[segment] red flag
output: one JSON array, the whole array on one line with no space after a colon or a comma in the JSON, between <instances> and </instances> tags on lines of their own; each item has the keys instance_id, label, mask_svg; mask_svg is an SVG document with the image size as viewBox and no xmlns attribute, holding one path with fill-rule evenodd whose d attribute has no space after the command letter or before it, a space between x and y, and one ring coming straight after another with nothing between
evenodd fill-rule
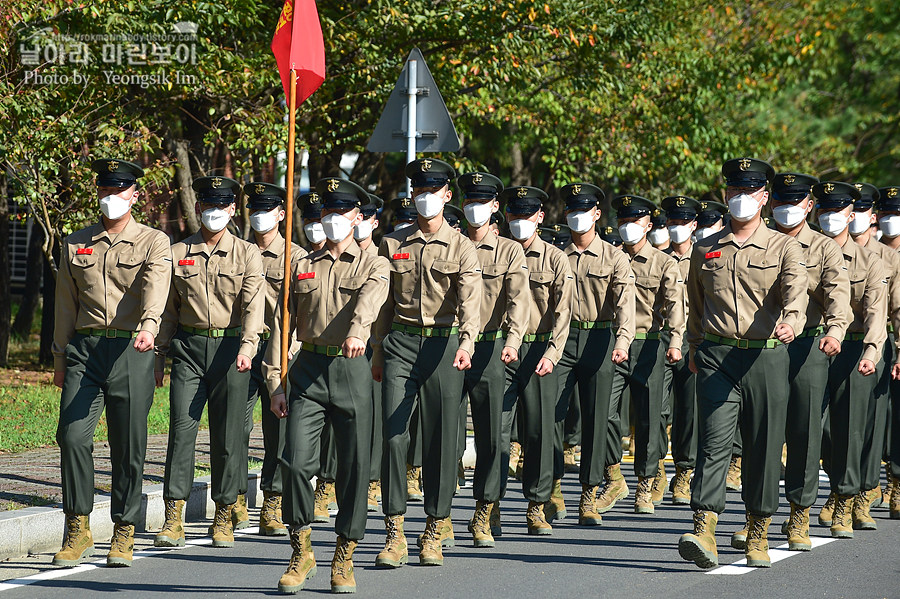
<instances>
[{"instance_id":1,"label":"red flag","mask_svg":"<svg viewBox=\"0 0 900 599\"><path fill-rule=\"evenodd\" d=\"M296 102L298 106L322 85L325 77L325 58L323 37L315 0L286 0L272 39L271 48L275 58L288 102L290 101L290 72L293 68L297 74Z\"/></svg>"}]
</instances>

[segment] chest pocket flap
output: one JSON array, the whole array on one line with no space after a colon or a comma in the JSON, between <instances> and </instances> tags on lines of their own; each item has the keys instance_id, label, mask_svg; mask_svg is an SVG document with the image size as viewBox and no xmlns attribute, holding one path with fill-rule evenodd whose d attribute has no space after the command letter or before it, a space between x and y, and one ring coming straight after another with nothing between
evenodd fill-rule
<instances>
[{"instance_id":1,"label":"chest pocket flap","mask_svg":"<svg viewBox=\"0 0 900 599\"><path fill-rule=\"evenodd\" d=\"M609 277L611 273L611 269L607 266L600 264L596 264L590 266L587 271L587 276L594 278L605 278Z\"/></svg>"},{"instance_id":2,"label":"chest pocket flap","mask_svg":"<svg viewBox=\"0 0 900 599\"><path fill-rule=\"evenodd\" d=\"M459 272L459 266L458 262L446 260L435 260L431 268L436 272L445 275L451 275Z\"/></svg>"},{"instance_id":3,"label":"chest pocket flap","mask_svg":"<svg viewBox=\"0 0 900 599\"><path fill-rule=\"evenodd\" d=\"M487 264L482 267L482 276L489 278L495 277L504 274L506 271L506 266L502 264Z\"/></svg>"},{"instance_id":4,"label":"chest pocket flap","mask_svg":"<svg viewBox=\"0 0 900 599\"><path fill-rule=\"evenodd\" d=\"M71 264L76 267L83 268L90 268L96 264L97 258L91 255L74 255Z\"/></svg>"},{"instance_id":5,"label":"chest pocket flap","mask_svg":"<svg viewBox=\"0 0 900 599\"><path fill-rule=\"evenodd\" d=\"M531 272L529 275L529 279L533 285L546 285L550 283L553 279L553 273L546 271L539 271L535 272Z\"/></svg>"},{"instance_id":6,"label":"chest pocket flap","mask_svg":"<svg viewBox=\"0 0 900 599\"><path fill-rule=\"evenodd\" d=\"M295 293L309 293L315 290L319 287L319 280L314 278L303 280L295 281L292 287Z\"/></svg>"},{"instance_id":7,"label":"chest pocket flap","mask_svg":"<svg viewBox=\"0 0 900 599\"><path fill-rule=\"evenodd\" d=\"M649 289L654 289L658 287L660 283L660 276L635 276L635 285L642 288Z\"/></svg>"},{"instance_id":8,"label":"chest pocket flap","mask_svg":"<svg viewBox=\"0 0 900 599\"><path fill-rule=\"evenodd\" d=\"M366 275L358 275L360 276L342 277L338 283L338 287L342 290L349 291L356 291L361 288L367 279Z\"/></svg>"}]
</instances>

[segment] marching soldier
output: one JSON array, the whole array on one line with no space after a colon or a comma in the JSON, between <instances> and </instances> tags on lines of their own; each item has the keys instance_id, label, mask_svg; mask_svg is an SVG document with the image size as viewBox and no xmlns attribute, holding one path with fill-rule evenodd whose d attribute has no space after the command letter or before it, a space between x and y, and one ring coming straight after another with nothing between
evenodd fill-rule
<instances>
[{"instance_id":1,"label":"marching soldier","mask_svg":"<svg viewBox=\"0 0 900 599\"><path fill-rule=\"evenodd\" d=\"M458 232L462 233L462 224L464 220L464 215L462 210L456 206L451 204L445 204L443 211L445 220L450 226Z\"/></svg>"},{"instance_id":2,"label":"marching soldier","mask_svg":"<svg viewBox=\"0 0 900 599\"><path fill-rule=\"evenodd\" d=\"M284 447L284 423L270 411L270 398L262 371L262 361L269 343L276 306L282 301L281 294L284 276L285 239L279 232L279 224L284 218L285 189L269 183L251 182L243 187L247 203L254 240L261 255L265 279L265 312L258 350L252 361L241 461L242 473L238 480L238 499L233 512L232 521L235 531L249 526L246 498L248 482L248 455L250 435L253 427L253 412L258 400L262 401L263 410L261 415L264 451L260 482L264 500L259 517L259 532L263 535L286 535L287 531L282 521L282 478L278 463ZM293 264L307 252L292 242L291 259ZM299 350L295 345L290 352L293 356Z\"/></svg>"},{"instance_id":3,"label":"marching soldier","mask_svg":"<svg viewBox=\"0 0 900 599\"><path fill-rule=\"evenodd\" d=\"M171 255L168 238L161 232L136 222L130 212L140 193L137 181L144 173L138 165L120 160L101 159L93 162L101 215L99 222L64 238L55 295L54 384L62 389L57 438L60 449L60 468L66 526L62 548L53 558L53 565L74 567L93 554L94 547L89 521L94 495L93 434L105 407L107 419L112 467L111 512L114 528L107 566L130 566L132 562L134 526L140 520L142 479L147 440L147 418L153 399L153 350L163 312L171 277Z\"/></svg>"},{"instance_id":4,"label":"marching soldier","mask_svg":"<svg viewBox=\"0 0 900 599\"><path fill-rule=\"evenodd\" d=\"M557 513L564 510L560 486L563 470L561 459L563 426L570 402L580 403L582 446L579 474L582 490L579 505L579 524L586 526L601 525L602 518L596 507L597 488L603 481L607 458L607 424L615 365L627 360L630 346L635 334L635 295L634 276L625 254L599 238L595 226L601 215L599 206L605 197L602 190L590 183L568 184L561 189L568 226L572 233L572 241L564 250L575 281L568 335L557 369L560 382L560 398L557 412L553 499L544 509ZM615 482L616 475L607 468L608 479Z\"/></svg>"},{"instance_id":5,"label":"marching soldier","mask_svg":"<svg viewBox=\"0 0 900 599\"><path fill-rule=\"evenodd\" d=\"M700 201L700 209L697 215L697 226L694 234L697 241L701 240L723 229L725 224L725 216L728 212L728 207L721 203L713 201Z\"/></svg>"},{"instance_id":6,"label":"marching soldier","mask_svg":"<svg viewBox=\"0 0 900 599\"><path fill-rule=\"evenodd\" d=\"M520 440L524 454L522 476L523 494L529 502L526 516L528 534L549 535L553 531L544 514L544 506L550 500L553 488L555 424L559 397L557 365L560 359L568 337L574 287L574 276L564 253L538 236L537 227L544 219L543 204L548 198L546 193L537 188L521 186L505 189L500 196L505 203L511 235L523 247L530 280L529 314L519 353L519 363L509 365L507 371L507 387L504 397L503 448L508 447L513 424L514 407L519 413L522 423ZM501 497L505 492L506 478L502 477Z\"/></svg>"},{"instance_id":7,"label":"marching soldier","mask_svg":"<svg viewBox=\"0 0 900 599\"><path fill-rule=\"evenodd\" d=\"M810 190L818 181L815 177L794 173L781 173L775 176L772 186L772 212L779 231L796 239L802 248L808 277L808 302L805 327L788 346L789 372L789 388L785 436L787 447L785 474L785 497L790 504L791 512L787 524L789 550L807 551L812 548L809 532L809 511L818 496L819 471L823 408L830 362L839 352L851 317L850 304L850 284L841 248L827 236L812 230L806 221L814 203Z\"/></svg>"},{"instance_id":8,"label":"marching soldier","mask_svg":"<svg viewBox=\"0 0 900 599\"><path fill-rule=\"evenodd\" d=\"M667 222L665 212L658 208L654 208L651 217L651 229L647 236L648 240L653 247L661 251L666 251L670 246L671 240L667 226Z\"/></svg>"},{"instance_id":9,"label":"marching soldier","mask_svg":"<svg viewBox=\"0 0 900 599\"><path fill-rule=\"evenodd\" d=\"M353 228L364 220L359 207L370 201L367 192L350 181L333 178L320 180L315 187L323 205L321 220L326 237L325 248L308 254L295 263L290 281L290 337L299 339L302 349L288 372L290 380L289 401L282 386L281 354L282 322L281 304L276 310L273 331L263 366L271 398L271 411L287 421L285 449L282 460L285 483L285 520L289 524L292 554L289 566L277 585L281 593L295 593L303 588L305 581L315 573L316 565L312 549L310 524L314 517L314 495L308 482L319 466L320 437L327 421L331 423L337 454L336 486L339 509L335 522L337 541L331 569L331 591L338 593L354 592L356 588L352 556L365 531L367 490L370 474L369 457L372 429L372 383L365 351L371 327L387 294L388 262L359 248L353 238Z\"/></svg>"},{"instance_id":10,"label":"marching soldier","mask_svg":"<svg viewBox=\"0 0 900 599\"><path fill-rule=\"evenodd\" d=\"M687 320L691 370L698 374L696 383L699 428L697 464L692 484L693 533L683 535L679 542L679 555L705 569L718 565L715 532L718 516L725 508L725 481L738 419L745 438L755 440L753 450L744 457L743 499L751 522L745 548L748 566L769 567L767 530L773 513L778 509L780 466L789 385L787 344L804 328L808 283L799 242L765 227L759 213L768 200L767 183L775 175L771 166L760 160L741 158L728 161L722 166L731 221L720 231L697 242L693 248L687 285L690 311Z\"/></svg>"},{"instance_id":11,"label":"marching soldier","mask_svg":"<svg viewBox=\"0 0 900 599\"><path fill-rule=\"evenodd\" d=\"M226 229L235 212L235 196L241 190L238 182L225 177L210 176L195 179L192 186L197 194L197 209L200 213L202 226L198 232L172 247L174 268L173 279L159 337L156 370L157 385L161 385L166 355L172 356L170 396L170 422L164 482L165 524L154 540L155 547L184 546L183 508L192 488L196 437L204 405L208 403L211 474L211 496L216 505L212 534L214 548L234 546L232 511L236 502L242 473L241 461L252 357L256 354L265 311L262 258L255 244L237 238Z\"/></svg>"},{"instance_id":12,"label":"marching soldier","mask_svg":"<svg viewBox=\"0 0 900 599\"><path fill-rule=\"evenodd\" d=\"M451 166L439 160L423 159L408 163L406 173L412 182L417 223L383 237L378 254L391 261L391 281L389 295L376 323L372 372L375 381L383 384L384 457L382 467L383 509L387 534L384 550L376 557L377 566L398 567L409 560L403 526L407 497L405 476L411 414L418 404L423 451L424 502L427 519L420 555L421 565L443 565L441 539L452 534L450 519L451 502L456 489L459 410L465 370L469 370L476 337L480 329L481 270L473 243L452 229L443 217L443 206L453 197L448 185L456 175Z\"/></svg>"},{"instance_id":13,"label":"marching soldier","mask_svg":"<svg viewBox=\"0 0 900 599\"><path fill-rule=\"evenodd\" d=\"M890 389L890 420L888 425L889 431L886 437L887 487L885 499L888 504L891 519L900 519L900 364L900 349L897 359L891 368L892 374ZM890 186L879 189L879 199L877 205L879 231L883 233L881 242L894 251L900 251L900 186Z\"/></svg>"},{"instance_id":14,"label":"marching soldier","mask_svg":"<svg viewBox=\"0 0 900 599\"><path fill-rule=\"evenodd\" d=\"M468 237L475 245L482 272L483 293L481 299L481 331L475 341L471 369L466 371L463 392L469 396L475 438L476 462L473 483L473 495L478 503L469 527L475 547L493 547L495 542L492 530L499 532L501 480L507 477L506 467L502 462L503 450L501 446L505 366L517 361L529 314L528 293L528 271L521 246L511 240L494 235L490 230L491 216L499 210L498 194L503 190L503 184L498 178L487 173L474 172L462 176L456 181L461 192Z\"/></svg>"},{"instance_id":15,"label":"marching soldier","mask_svg":"<svg viewBox=\"0 0 900 599\"><path fill-rule=\"evenodd\" d=\"M354 238L360 248L377 257L378 247L374 242L373 235L379 225L378 215L384 204L383 200L379 197L373 194L369 194L369 199L368 203L360 208L363 218L359 225L354 227Z\"/></svg>"},{"instance_id":16,"label":"marching soldier","mask_svg":"<svg viewBox=\"0 0 900 599\"><path fill-rule=\"evenodd\" d=\"M396 198L390 202L393 210L392 221L391 221L393 232L412 225L416 224L418 216L414 202L409 198Z\"/></svg>"},{"instance_id":17,"label":"marching soldier","mask_svg":"<svg viewBox=\"0 0 900 599\"><path fill-rule=\"evenodd\" d=\"M682 359L674 364L667 364L665 389L671 389L671 447L676 470L671 486L672 502L677 505L686 505L690 503L690 483L696 461L697 442L695 376L688 367L689 346L685 337L682 343ZM671 244L665 252L677 261L681 280L687 282L692 245L692 237L698 225L697 220L702 207L700 202L686 196L670 196L662 200L661 205L666 215L666 222ZM664 343L670 343L670 333L666 329L661 336ZM684 299L685 316L689 309L685 288ZM669 395L664 389L664 397Z\"/></svg>"},{"instance_id":18,"label":"marching soldier","mask_svg":"<svg viewBox=\"0 0 900 599\"><path fill-rule=\"evenodd\" d=\"M638 481L634 505L635 513L654 513L652 488L656 479L665 476L661 466L666 453L662 420L665 362L672 364L681 360L682 339L684 334L684 285L676 260L648 243L647 235L655 205L645 197L624 195L614 198L612 204L617 214L619 229L635 280L635 337L629 351L630 359L622 362L624 381L610 399L607 462L618 476L622 454L620 426L627 426L627 422L619 423L613 414L618 415L621 392L625 386L629 388L635 414L635 430L634 439L636 452L634 466ZM665 324L671 331L667 347L659 341Z\"/></svg>"},{"instance_id":19,"label":"marching soldier","mask_svg":"<svg viewBox=\"0 0 900 599\"><path fill-rule=\"evenodd\" d=\"M616 247L621 249L623 245L622 238L619 236L617 228L610 226L602 228L599 233L599 237L604 241Z\"/></svg>"},{"instance_id":20,"label":"marching soldier","mask_svg":"<svg viewBox=\"0 0 900 599\"><path fill-rule=\"evenodd\" d=\"M315 192L299 195L298 202L302 220L304 234L311 247L311 251L316 251L324 247L326 238L321 221L321 214L322 206L321 199L318 193Z\"/></svg>"}]
</instances>

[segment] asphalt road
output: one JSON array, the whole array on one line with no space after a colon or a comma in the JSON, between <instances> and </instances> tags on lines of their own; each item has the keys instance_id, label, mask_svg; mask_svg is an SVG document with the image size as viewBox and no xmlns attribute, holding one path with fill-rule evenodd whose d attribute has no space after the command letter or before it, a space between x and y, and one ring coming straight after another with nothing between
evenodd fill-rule
<instances>
[{"instance_id":1,"label":"asphalt road","mask_svg":"<svg viewBox=\"0 0 900 599\"><path fill-rule=\"evenodd\" d=\"M782 559L766 570L742 567L743 552L730 549L729 536L744 523L739 493L729 492L727 510L721 517L718 531L720 568L705 572L678 557L678 536L690 530L691 510L665 503L652 515L635 515L631 509L631 496L605 515L602 528L577 527L577 499L580 491L576 475L567 474L563 485L570 516L556 523L551 537L529 537L525 530L525 503L517 482L512 481L503 508L504 535L493 549L474 549L465 524L475 508L470 489L463 489L454 504L453 520L458 546L444 550L444 567L419 567L415 539L425 526L421 504L410 504L405 533L411 546L409 565L396 570L376 569L373 562L385 539L380 513L370 513L368 530L355 555L358 597L606 597L650 599L659 597L698 598L797 597L900 598L900 521L890 521L887 509L873 509L878 531L857 531L855 539L830 541L828 530L814 525L813 535L824 543L808 553L771 551L773 559ZM107 569L101 565L61 571L49 565L51 554L0 563L0 599L27 597L100 597L126 593L128 597L185 597L215 594L237 597L277 595L276 584L290 557L290 547L285 537L269 538L243 533L233 549L213 549L203 537L205 522L190 526L188 548L166 551L152 549L152 534L139 534L140 558L128 569ZM312 534L319 572L299 595L329 592L329 571L334 539L332 525L316 524ZM788 510L785 504L770 528L770 548L787 545L779 527ZM109 544L100 542L95 556L102 562ZM632 493L637 481L626 473ZM819 505L826 498L822 490Z\"/></svg>"}]
</instances>

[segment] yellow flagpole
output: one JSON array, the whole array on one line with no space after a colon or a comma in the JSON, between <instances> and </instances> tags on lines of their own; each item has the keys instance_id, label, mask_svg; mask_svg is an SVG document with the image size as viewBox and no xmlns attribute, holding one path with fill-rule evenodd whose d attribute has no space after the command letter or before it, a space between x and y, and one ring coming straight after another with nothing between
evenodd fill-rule
<instances>
[{"instance_id":1,"label":"yellow flagpole","mask_svg":"<svg viewBox=\"0 0 900 599\"><path fill-rule=\"evenodd\" d=\"M290 81L288 146L287 148L286 201L285 235L286 239L284 255L284 273L282 293L281 351L281 378L282 388L286 389L288 371L289 329L290 316L289 311L289 303L291 280L291 249L293 234L294 176L295 154L295 121L297 74L295 70L291 68Z\"/></svg>"}]
</instances>

